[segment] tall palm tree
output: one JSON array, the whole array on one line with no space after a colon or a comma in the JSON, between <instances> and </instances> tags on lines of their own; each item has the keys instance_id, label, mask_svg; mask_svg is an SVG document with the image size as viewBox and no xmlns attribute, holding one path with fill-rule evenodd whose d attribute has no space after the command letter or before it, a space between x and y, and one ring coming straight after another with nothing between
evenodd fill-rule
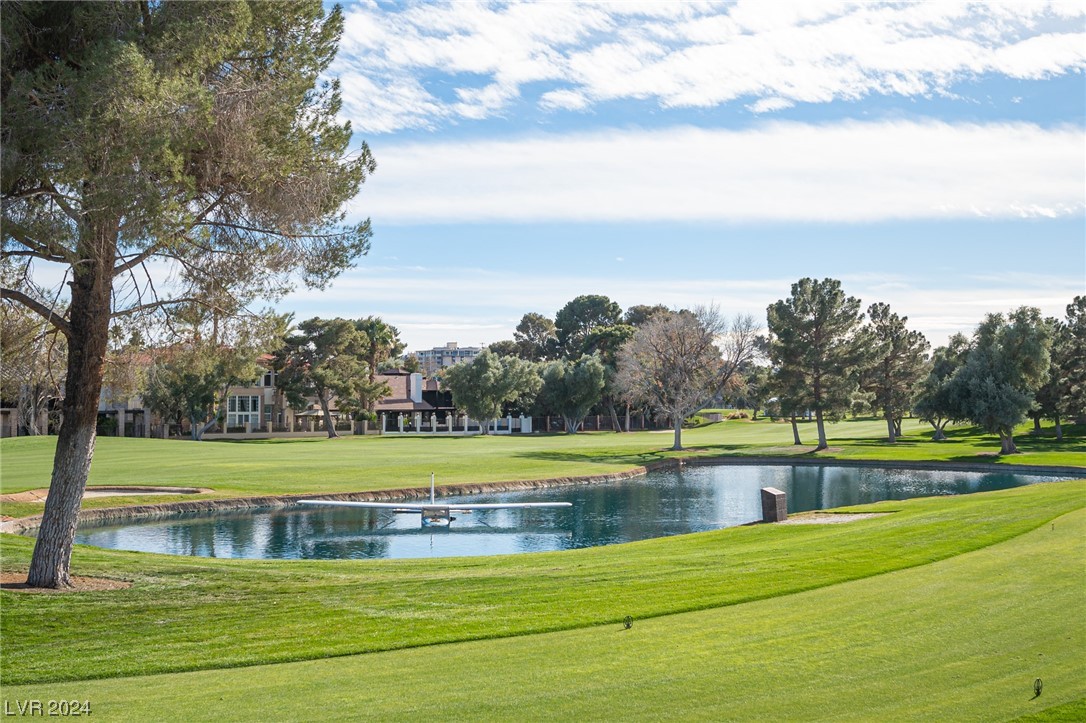
<instances>
[{"instance_id":1,"label":"tall palm tree","mask_svg":"<svg viewBox=\"0 0 1086 723\"><path fill-rule=\"evenodd\" d=\"M365 335L364 351L369 370L368 371L370 386L374 385L378 369L380 364L403 353L405 346L400 340L398 329L376 316L369 316L355 322L356 329ZM370 399L367 406L369 411L373 412L376 400Z\"/></svg>"}]
</instances>

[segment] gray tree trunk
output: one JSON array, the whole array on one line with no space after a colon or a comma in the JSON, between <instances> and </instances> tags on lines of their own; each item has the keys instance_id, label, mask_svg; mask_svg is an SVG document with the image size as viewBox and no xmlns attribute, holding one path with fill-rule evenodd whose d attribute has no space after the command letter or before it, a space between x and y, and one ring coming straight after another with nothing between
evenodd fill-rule
<instances>
[{"instance_id":1,"label":"gray tree trunk","mask_svg":"<svg viewBox=\"0 0 1086 723\"><path fill-rule=\"evenodd\" d=\"M630 411L630 405L626 403L625 412L625 427L623 431L628 432L630 431L630 424L631 420Z\"/></svg>"},{"instance_id":2,"label":"gray tree trunk","mask_svg":"<svg viewBox=\"0 0 1086 723\"><path fill-rule=\"evenodd\" d=\"M937 423L932 423L935 430L932 439L934 441L945 441L947 438L944 431L945 422L939 422Z\"/></svg>"},{"instance_id":3,"label":"gray tree trunk","mask_svg":"<svg viewBox=\"0 0 1086 723\"><path fill-rule=\"evenodd\" d=\"M49 490L31 561L27 582L30 587L62 588L71 586L70 569L71 552L80 509L95 446L98 404L101 390L111 311L112 265L116 247L117 231L116 222L85 233L92 238L81 239L80 246L94 244L95 252L83 248L81 255L86 260L75 266L71 283L70 331L63 415L65 422L59 431Z\"/></svg>"},{"instance_id":4,"label":"gray tree trunk","mask_svg":"<svg viewBox=\"0 0 1086 723\"><path fill-rule=\"evenodd\" d=\"M818 444L815 451L826 449L828 446L825 433L823 414L822 409L816 409L816 419L818 438Z\"/></svg>"},{"instance_id":5,"label":"gray tree trunk","mask_svg":"<svg viewBox=\"0 0 1086 723\"><path fill-rule=\"evenodd\" d=\"M1001 450L1000 455L1018 454L1019 451L1015 444L1012 433L1000 431Z\"/></svg>"},{"instance_id":6,"label":"gray tree trunk","mask_svg":"<svg viewBox=\"0 0 1086 723\"><path fill-rule=\"evenodd\" d=\"M891 444L896 442L896 429L892 413L888 409L884 413L888 431L888 440Z\"/></svg>"},{"instance_id":7,"label":"gray tree trunk","mask_svg":"<svg viewBox=\"0 0 1086 723\"><path fill-rule=\"evenodd\" d=\"M679 451L683 449L681 442L682 425L684 417L680 413L673 416L674 424L674 441L672 449L674 451Z\"/></svg>"},{"instance_id":8,"label":"gray tree trunk","mask_svg":"<svg viewBox=\"0 0 1086 723\"><path fill-rule=\"evenodd\" d=\"M1055 425L1056 437L1058 441L1063 441L1063 436L1061 420L1059 415L1055 415Z\"/></svg>"},{"instance_id":9,"label":"gray tree trunk","mask_svg":"<svg viewBox=\"0 0 1086 723\"><path fill-rule=\"evenodd\" d=\"M793 444L798 446L803 444L802 443L798 430L798 426L795 412L793 411L791 414L791 425L793 433L794 440Z\"/></svg>"},{"instance_id":10,"label":"gray tree trunk","mask_svg":"<svg viewBox=\"0 0 1086 723\"><path fill-rule=\"evenodd\" d=\"M196 441L202 441L203 435L211 429L221 420L223 420L223 431L226 432L227 409L229 389L229 383L223 390L217 412L213 415L211 419L202 424Z\"/></svg>"},{"instance_id":11,"label":"gray tree trunk","mask_svg":"<svg viewBox=\"0 0 1086 723\"><path fill-rule=\"evenodd\" d=\"M338 434L331 416L328 400L325 394L322 392L317 395L322 410L323 418L325 422L327 433L329 439L338 438Z\"/></svg>"},{"instance_id":12,"label":"gray tree trunk","mask_svg":"<svg viewBox=\"0 0 1086 723\"><path fill-rule=\"evenodd\" d=\"M622 431L616 410L612 399L608 396L607 403L607 407L612 425L612 430L617 433Z\"/></svg>"}]
</instances>

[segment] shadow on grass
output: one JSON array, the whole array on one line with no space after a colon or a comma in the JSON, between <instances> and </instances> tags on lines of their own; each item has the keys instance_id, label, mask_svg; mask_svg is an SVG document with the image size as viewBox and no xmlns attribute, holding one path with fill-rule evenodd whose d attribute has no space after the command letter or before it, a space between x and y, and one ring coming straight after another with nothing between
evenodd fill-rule
<instances>
[{"instance_id":1,"label":"shadow on grass","mask_svg":"<svg viewBox=\"0 0 1086 723\"><path fill-rule=\"evenodd\" d=\"M286 438L240 439L233 438L223 439L209 439L201 440L201 443L255 445L292 443L316 443L328 441L331 438L326 437ZM341 437L338 439L343 439L347 437ZM181 440L184 441L193 441L191 440Z\"/></svg>"},{"instance_id":2,"label":"shadow on grass","mask_svg":"<svg viewBox=\"0 0 1086 723\"><path fill-rule=\"evenodd\" d=\"M762 452L746 445L736 444L699 444L685 447L681 452L675 452L668 447L646 452L609 453L590 450L579 451L545 450L520 452L510 456L523 459L531 459L552 462L587 463L594 464L626 464L643 465L647 463L695 453L699 456L717 456L749 454Z\"/></svg>"}]
</instances>

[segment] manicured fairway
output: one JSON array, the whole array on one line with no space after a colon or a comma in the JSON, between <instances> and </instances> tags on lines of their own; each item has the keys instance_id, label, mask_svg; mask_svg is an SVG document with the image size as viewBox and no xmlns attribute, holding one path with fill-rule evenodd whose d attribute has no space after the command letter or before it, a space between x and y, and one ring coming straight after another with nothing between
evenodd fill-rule
<instances>
[{"instance_id":1,"label":"manicured fairway","mask_svg":"<svg viewBox=\"0 0 1086 723\"><path fill-rule=\"evenodd\" d=\"M444 560L300 561L220 560L149 555L76 546L72 573L129 580L131 589L61 594L0 591L0 678L4 700L90 699L96 720L479 717L522 718L788 718L818 716L863 719L1001 719L1034 713L1075 716L1086 696L1086 512L1086 482L1080 479L960 497L879 503L868 508L893 514L836 526L753 526L569 552ZM432 470L447 484L592 475L622 471L670 456L668 434L601 434L445 439L383 437L230 443L101 438L90 483L212 486L216 497L421 487ZM1021 456L996 458L997 440L968 429L955 430L949 442L931 443L926 427L907 421L905 440L890 446L879 419L831 425L830 446L818 459L908 460L1086 466L1083 428L1068 428L1066 441L1020 433ZM686 456L805 454L811 447L793 448L788 425L734 420L686 432ZM0 493L47 486L54 438L0 441ZM0 568L25 572L33 540L3 534L0 538ZM86 507L168 501L169 497L87 499ZM2 512L17 516L40 512L41 504L8 502ZM1035 677L1045 679L1043 698L1029 702ZM620 626L627 614L636 620L630 632Z\"/></svg>"},{"instance_id":2,"label":"manicured fairway","mask_svg":"<svg viewBox=\"0 0 1086 723\"><path fill-rule=\"evenodd\" d=\"M98 720L242 720L499 718L572 720L687 719L1006 720L1086 698L1086 616L1082 615L1086 583L1086 514L1082 484L1040 486L947 501L916 501L902 506L944 520L926 534L955 539L964 532L950 524L979 499L991 504L995 516L1008 500L1030 509L1029 496L1045 498L1054 514L1070 505L1055 501L1069 490L1078 509L996 544L932 564L756 602L634 622L629 631L616 622L565 632L440 646L282 665L74 683L4 687L4 700L88 699ZM714 535L718 543L729 544L755 528ZM777 540L794 553L811 541L783 540ZM1043 679L1043 695L1033 700L1033 680ZM560 554L534 558L540 572L543 560L570 556ZM444 597L438 588L427 604L439 604ZM740 567L756 562L746 558L729 564ZM1082 703L1061 709L1073 716Z\"/></svg>"},{"instance_id":3,"label":"manicured fairway","mask_svg":"<svg viewBox=\"0 0 1086 723\"><path fill-rule=\"evenodd\" d=\"M131 590L57 595L4 592L0 630L5 644L0 673L5 684L118 676L296 660L616 623L628 614L638 619L765 599L933 562L1009 539L1086 504L1086 481L1034 485L991 493L875 504L869 508L897 513L841 525L752 526L568 552L438 560L306 561L260 561L189 558L78 548L72 564L77 574L119 577L135 582ZM0 541L4 569L26 569L32 540L6 535Z\"/></svg>"}]
</instances>

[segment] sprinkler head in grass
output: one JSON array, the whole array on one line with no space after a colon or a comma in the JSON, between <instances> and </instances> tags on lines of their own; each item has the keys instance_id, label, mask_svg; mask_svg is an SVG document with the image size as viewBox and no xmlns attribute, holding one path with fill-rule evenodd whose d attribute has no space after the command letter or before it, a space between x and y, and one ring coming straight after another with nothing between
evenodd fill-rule
<instances>
[{"instance_id":1,"label":"sprinkler head in grass","mask_svg":"<svg viewBox=\"0 0 1086 723\"><path fill-rule=\"evenodd\" d=\"M1037 678L1034 682L1034 688L1035 694L1034 699L1040 696L1042 692L1043 684L1041 679Z\"/></svg>"},{"instance_id":2,"label":"sprinkler head in grass","mask_svg":"<svg viewBox=\"0 0 1086 723\"><path fill-rule=\"evenodd\" d=\"M632 628L633 620L632 616L627 615L623 621L624 629L628 629Z\"/></svg>"}]
</instances>

